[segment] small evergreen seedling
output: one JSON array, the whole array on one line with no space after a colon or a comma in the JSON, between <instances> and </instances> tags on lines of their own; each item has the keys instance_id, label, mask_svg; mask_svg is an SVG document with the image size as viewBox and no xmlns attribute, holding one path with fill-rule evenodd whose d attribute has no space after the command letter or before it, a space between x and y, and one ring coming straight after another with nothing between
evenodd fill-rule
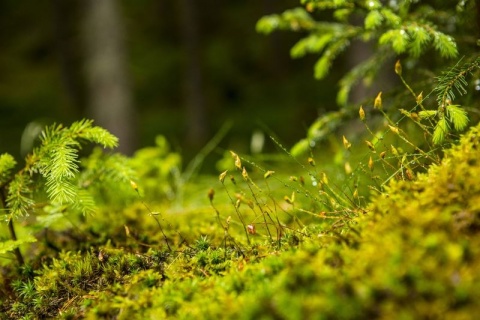
<instances>
[{"instance_id":1,"label":"small evergreen seedling","mask_svg":"<svg viewBox=\"0 0 480 320\"><path fill-rule=\"evenodd\" d=\"M31 236L21 239L17 239L14 226L14 221L36 211L36 200L33 192L45 192L49 203L53 206L79 211L85 214L93 212L95 207L93 198L85 189L74 182L79 173L79 154L82 144L89 142L99 144L106 148L115 148L118 144L118 139L106 130L93 124L93 120L82 120L74 123L69 127L55 124L46 128L40 136L40 145L27 155L24 167L14 174L14 169L17 163L13 157L7 153L0 155L0 200L4 214L4 219L8 224L11 240L0 242L0 254L13 251L19 264L23 265L24 261L18 246L36 240Z\"/></svg>"}]
</instances>

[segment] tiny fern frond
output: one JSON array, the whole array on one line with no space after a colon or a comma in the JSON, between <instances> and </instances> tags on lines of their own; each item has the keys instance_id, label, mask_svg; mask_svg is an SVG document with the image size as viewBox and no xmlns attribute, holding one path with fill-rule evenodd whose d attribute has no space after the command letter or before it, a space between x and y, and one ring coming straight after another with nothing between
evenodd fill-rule
<instances>
[{"instance_id":1,"label":"tiny fern frond","mask_svg":"<svg viewBox=\"0 0 480 320\"><path fill-rule=\"evenodd\" d=\"M105 148L114 148L118 146L118 138L113 135L109 132L101 127L96 126L88 129L83 132L78 137L89 141L95 143L102 145Z\"/></svg>"},{"instance_id":2,"label":"tiny fern frond","mask_svg":"<svg viewBox=\"0 0 480 320\"><path fill-rule=\"evenodd\" d=\"M4 184L10 179L11 173L16 164L14 157L7 153L3 153L5 154L0 155L0 187Z\"/></svg>"},{"instance_id":3,"label":"tiny fern frond","mask_svg":"<svg viewBox=\"0 0 480 320\"><path fill-rule=\"evenodd\" d=\"M437 97L437 102L440 108L442 106L448 105L447 100L451 102L455 99L455 90L458 94L463 95L467 93L466 86L467 88L468 83L465 78L475 70L480 68L480 56L478 56L472 61L467 62L460 66L460 61L452 68L448 71L443 73L440 77L437 77L437 85L435 90Z\"/></svg>"},{"instance_id":4,"label":"tiny fern frond","mask_svg":"<svg viewBox=\"0 0 480 320\"><path fill-rule=\"evenodd\" d=\"M118 144L118 138L113 135L109 132L103 128L97 126L93 126L93 120L83 120L73 123L68 130L73 137L85 140L102 145L105 148L115 148Z\"/></svg>"},{"instance_id":5,"label":"tiny fern frond","mask_svg":"<svg viewBox=\"0 0 480 320\"><path fill-rule=\"evenodd\" d=\"M30 186L32 183L29 176L21 173L17 173L14 177L12 181L10 182L6 201L10 216L15 219L15 218L28 215L29 211L34 205L34 201L31 196L32 192Z\"/></svg>"},{"instance_id":6,"label":"tiny fern frond","mask_svg":"<svg viewBox=\"0 0 480 320\"><path fill-rule=\"evenodd\" d=\"M408 26L407 28L408 32L411 36L412 40L409 45L409 51L412 56L416 58L420 57L423 52L427 49L427 45L431 40L432 37L424 27L416 25L417 26Z\"/></svg>"},{"instance_id":7,"label":"tiny fern frond","mask_svg":"<svg viewBox=\"0 0 480 320\"><path fill-rule=\"evenodd\" d=\"M55 125L46 128L42 134L42 146L34 152L38 155L39 160L37 164L40 173L46 180L46 189L48 197L55 203L62 204L74 204L78 196L79 190L74 184L73 180L79 172L78 150L80 149L82 140L97 143L110 148L117 146L119 140L106 130L99 127L93 126L93 121L84 119L73 123L70 127L65 128L60 125ZM84 212L89 210L81 210Z\"/></svg>"},{"instance_id":8,"label":"tiny fern frond","mask_svg":"<svg viewBox=\"0 0 480 320\"><path fill-rule=\"evenodd\" d=\"M0 241L0 254L4 254L13 251L22 245L26 243L32 243L38 241L35 237L31 235L28 235L18 240L14 240Z\"/></svg>"},{"instance_id":9,"label":"tiny fern frond","mask_svg":"<svg viewBox=\"0 0 480 320\"><path fill-rule=\"evenodd\" d=\"M319 60L315 63L314 70L314 75L316 79L323 79L327 75L332 64L334 59L350 44L348 38L341 38L328 45L324 53Z\"/></svg>"},{"instance_id":10,"label":"tiny fern frond","mask_svg":"<svg viewBox=\"0 0 480 320\"><path fill-rule=\"evenodd\" d=\"M437 114L438 112L435 110L423 110L418 113L420 119L422 120L426 119L430 119L434 118Z\"/></svg>"},{"instance_id":11,"label":"tiny fern frond","mask_svg":"<svg viewBox=\"0 0 480 320\"><path fill-rule=\"evenodd\" d=\"M274 14L262 17L256 24L256 31L262 33L269 34L277 30L296 30L305 29L310 30L314 28L315 22L312 18L309 13L302 8L297 8L293 9L287 10L280 15Z\"/></svg>"},{"instance_id":12,"label":"tiny fern frond","mask_svg":"<svg viewBox=\"0 0 480 320\"><path fill-rule=\"evenodd\" d=\"M87 119L83 119L79 121L77 121L72 123L69 128L65 129L74 135L79 135L86 130L87 130L92 127L93 121L94 120Z\"/></svg>"},{"instance_id":13,"label":"tiny fern frond","mask_svg":"<svg viewBox=\"0 0 480 320\"><path fill-rule=\"evenodd\" d=\"M73 204L73 208L78 210L83 214L93 214L96 210L96 206L95 201L90 193L85 190L79 189L76 194L76 196L75 200Z\"/></svg>"},{"instance_id":14,"label":"tiny fern frond","mask_svg":"<svg viewBox=\"0 0 480 320\"><path fill-rule=\"evenodd\" d=\"M434 45L435 49L439 52L442 57L447 58L454 58L458 56L458 52L456 44L453 38L444 34L440 32L435 32L434 35Z\"/></svg>"},{"instance_id":15,"label":"tiny fern frond","mask_svg":"<svg viewBox=\"0 0 480 320\"><path fill-rule=\"evenodd\" d=\"M402 29L392 29L394 30L389 30L382 34L379 39L379 44L382 45L390 44L393 50L398 54L404 53L407 49L409 44L409 39L408 35L406 31Z\"/></svg>"},{"instance_id":16,"label":"tiny fern frond","mask_svg":"<svg viewBox=\"0 0 480 320\"><path fill-rule=\"evenodd\" d=\"M54 123L54 124L45 128L40 135L40 139L43 145L47 145L51 143L58 135L64 128L61 124L58 125Z\"/></svg>"},{"instance_id":17,"label":"tiny fern frond","mask_svg":"<svg viewBox=\"0 0 480 320\"><path fill-rule=\"evenodd\" d=\"M88 158L82 159L82 166L84 169L80 177L80 184L88 186L96 181L111 182L115 184L124 183L129 185L131 180L138 180L135 171L130 164L128 158L120 154L103 154L99 148L96 148Z\"/></svg>"},{"instance_id":18,"label":"tiny fern frond","mask_svg":"<svg viewBox=\"0 0 480 320\"><path fill-rule=\"evenodd\" d=\"M448 134L450 130L448 122L446 118L441 118L438 122L434 130L433 136L432 139L433 143L437 145L442 143L445 139L446 135Z\"/></svg>"},{"instance_id":19,"label":"tiny fern frond","mask_svg":"<svg viewBox=\"0 0 480 320\"><path fill-rule=\"evenodd\" d=\"M334 35L331 33L324 34L311 34L310 36L300 39L291 49L290 54L292 58L297 58L305 56L308 53L318 53L322 51L329 42L333 39Z\"/></svg>"},{"instance_id":20,"label":"tiny fern frond","mask_svg":"<svg viewBox=\"0 0 480 320\"><path fill-rule=\"evenodd\" d=\"M74 202L77 194L78 190L72 182L66 179L54 179L50 176L47 176L46 183L47 193L52 202L56 204L69 204Z\"/></svg>"},{"instance_id":21,"label":"tiny fern frond","mask_svg":"<svg viewBox=\"0 0 480 320\"><path fill-rule=\"evenodd\" d=\"M469 121L468 117L467 112L458 105L450 105L446 107L446 113L455 130L460 131L464 130L467 126Z\"/></svg>"},{"instance_id":22,"label":"tiny fern frond","mask_svg":"<svg viewBox=\"0 0 480 320\"><path fill-rule=\"evenodd\" d=\"M368 30L372 30L380 26L384 18L382 14L377 10L372 10L374 11L370 11L365 18L364 25L365 23L365 29Z\"/></svg>"},{"instance_id":23,"label":"tiny fern frond","mask_svg":"<svg viewBox=\"0 0 480 320\"><path fill-rule=\"evenodd\" d=\"M45 169L48 176L52 179L58 180L63 179L72 179L78 171L78 167L77 150L74 148L80 145L73 140L69 139L62 140L57 143L50 146L48 152L48 156L45 162Z\"/></svg>"},{"instance_id":24,"label":"tiny fern frond","mask_svg":"<svg viewBox=\"0 0 480 320\"><path fill-rule=\"evenodd\" d=\"M387 25L393 27L393 28L397 28L401 23L402 21L402 19L390 9L388 8L382 8L380 11Z\"/></svg>"}]
</instances>

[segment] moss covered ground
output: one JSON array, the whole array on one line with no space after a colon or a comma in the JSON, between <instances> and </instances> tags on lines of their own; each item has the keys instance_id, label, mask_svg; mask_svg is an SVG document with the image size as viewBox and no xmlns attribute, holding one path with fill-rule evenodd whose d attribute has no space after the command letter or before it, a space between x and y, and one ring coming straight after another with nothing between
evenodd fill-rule
<instances>
[{"instance_id":1,"label":"moss covered ground","mask_svg":"<svg viewBox=\"0 0 480 320\"><path fill-rule=\"evenodd\" d=\"M410 181L391 180L383 193L375 193L362 209L354 208L340 217L315 211L315 205L307 212L295 206L293 195L277 201L263 185L254 183L245 171L237 180L245 179L246 193L236 193L220 186L201 192L206 204L180 213L157 213L155 205L139 201L115 208L104 208L95 218L73 223L75 227L66 229L52 227L38 231L39 242L29 249L30 262L21 268L10 265L2 267L0 319L42 319L49 318L72 319L222 319L475 319L480 311L480 234L480 125L464 135L456 145L446 151L442 161ZM233 184L227 173L223 184Z\"/></svg>"}]
</instances>

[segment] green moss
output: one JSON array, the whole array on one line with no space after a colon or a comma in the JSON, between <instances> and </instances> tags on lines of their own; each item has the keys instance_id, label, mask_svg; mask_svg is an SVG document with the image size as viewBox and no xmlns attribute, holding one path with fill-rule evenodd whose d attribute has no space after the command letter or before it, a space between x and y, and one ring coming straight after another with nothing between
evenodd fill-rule
<instances>
[{"instance_id":1,"label":"green moss","mask_svg":"<svg viewBox=\"0 0 480 320\"><path fill-rule=\"evenodd\" d=\"M54 317L73 318L161 319L224 318L247 319L351 319L366 318L403 319L430 318L473 318L480 310L480 277L477 272L480 268L480 238L479 234L480 188L476 178L480 175L480 136L478 126L464 136L459 144L446 152L443 161L412 181L391 181L384 194L374 196L365 213L350 221L348 226L327 232L318 224L304 227L302 231L285 230L280 247L266 236L252 235L252 245L246 245L242 228L231 228L229 241L225 241L225 232L215 219L214 213L194 212L177 216L168 216L167 238L175 249L168 251L158 227L148 214L135 211L125 214L117 225L128 224L129 234L110 234L117 244L79 252L65 252L34 272L30 269L9 285L8 297L1 305L1 316L16 318ZM146 234L142 239L135 233ZM189 236L181 240L179 234Z\"/></svg>"},{"instance_id":2,"label":"green moss","mask_svg":"<svg viewBox=\"0 0 480 320\"><path fill-rule=\"evenodd\" d=\"M288 251L276 256L270 256L256 263L241 259L233 262L224 276L196 277L166 281L163 286L141 293L142 299L148 299L150 307L142 310L122 310L126 315L150 318L158 317L187 318L286 318L290 319L419 318L472 318L480 309L476 302L480 297L478 269L480 262L478 258L480 238L477 234L480 186L475 182L480 173L478 127L474 129L449 151L440 165L431 167L427 174L420 175L415 182L400 181L391 183L384 195L374 197L368 213L357 219L357 233L343 234L344 241L339 238L331 243L314 241L304 242L301 249ZM197 256L199 264L206 265L208 256Z\"/></svg>"}]
</instances>

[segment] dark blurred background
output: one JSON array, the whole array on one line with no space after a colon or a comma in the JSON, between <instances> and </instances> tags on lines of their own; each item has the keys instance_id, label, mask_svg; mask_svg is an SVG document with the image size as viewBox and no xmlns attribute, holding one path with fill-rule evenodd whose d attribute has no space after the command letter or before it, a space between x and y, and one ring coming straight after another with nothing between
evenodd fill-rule
<instances>
[{"instance_id":1,"label":"dark blurred background","mask_svg":"<svg viewBox=\"0 0 480 320\"><path fill-rule=\"evenodd\" d=\"M247 152L252 133L257 130L276 135L288 146L303 137L307 128L322 111L335 109L336 74L322 81L313 80L314 56L292 61L289 55L290 48L302 35L288 32L265 36L255 32L255 24L263 15L280 12L298 5L298 0L216 1L173 0L169 1L141 0L42 0L38 1L2 0L0 6L0 152L10 152L16 157L29 148L29 136L33 136L40 126L54 122L67 124L84 117L91 118L120 137L120 151L129 154L140 147L152 145L157 134L165 135L185 157L192 157L227 121L233 121L233 126L221 144L225 148L236 148Z\"/></svg>"}]
</instances>

